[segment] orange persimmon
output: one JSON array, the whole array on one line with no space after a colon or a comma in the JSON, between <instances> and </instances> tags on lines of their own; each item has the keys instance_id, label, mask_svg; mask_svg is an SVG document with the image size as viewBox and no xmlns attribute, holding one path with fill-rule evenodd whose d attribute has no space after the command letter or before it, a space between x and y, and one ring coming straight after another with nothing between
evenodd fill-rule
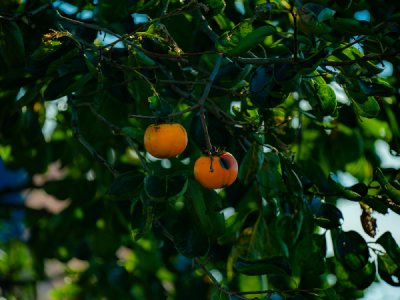
<instances>
[{"instance_id":1,"label":"orange persimmon","mask_svg":"<svg viewBox=\"0 0 400 300\"><path fill-rule=\"evenodd\" d=\"M221 155L213 155L213 168L214 172L210 172L210 164L211 160L209 156L205 155L199 158L196 162L194 168L194 174L196 179L200 185L207 189L218 189L226 187L232 184L235 180L237 176L238 172L238 165L236 160L230 153L223 151Z\"/></svg>"},{"instance_id":2,"label":"orange persimmon","mask_svg":"<svg viewBox=\"0 0 400 300\"><path fill-rule=\"evenodd\" d=\"M174 157L182 153L185 149L188 143L188 139L186 131L184 127L179 124L162 124L158 125L152 124L146 130L144 137L144 142L146 150L153 156L157 158L167 158Z\"/></svg>"}]
</instances>

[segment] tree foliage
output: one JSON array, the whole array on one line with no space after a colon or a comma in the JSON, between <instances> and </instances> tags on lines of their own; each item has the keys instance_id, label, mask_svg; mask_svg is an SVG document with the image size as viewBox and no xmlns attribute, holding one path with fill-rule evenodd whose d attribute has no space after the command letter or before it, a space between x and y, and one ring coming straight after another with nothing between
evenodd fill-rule
<instances>
[{"instance_id":1,"label":"tree foliage","mask_svg":"<svg viewBox=\"0 0 400 300\"><path fill-rule=\"evenodd\" d=\"M20 188L43 188L46 193L70 204L58 214L5 204L0 223L7 220L13 210L23 210L29 233L27 241L15 239L0 241L0 285L4 298L35 299L35 282L46 279L45 262L54 258L66 264L73 258L88 262L83 271L67 267L65 271L73 280L51 291L53 299L243 299L254 297L266 299L358 299L377 278L393 286L400 286L400 249L390 232L377 234L376 221L370 213L400 213L400 172L391 168L380 168L381 161L375 150L375 142L382 139L389 144L392 155L400 156L399 68L400 64L400 14L394 8L398 1L324 0L270 0L225 1L221 0L141 0L111 1L107 0L25 1L11 0L0 2L0 154L7 169L24 169L30 177ZM232 185L219 191L206 190L196 182L193 172L194 162L204 153L208 154L217 149L227 149L239 163L238 179ZM143 142L144 130L156 122L180 123L188 131L189 143L183 153L171 159L157 160L147 154ZM376 250L356 231L344 231L340 226L346 221L336 204L339 198L360 203L361 222L365 231L384 251ZM36 186L32 176L47 173L49 165L57 162L66 174L64 178ZM352 186L344 186L337 177L338 171L350 173L360 182ZM362 10L371 16L369 21L356 19L354 14ZM332 242L335 256L327 258L327 242ZM338 281L333 285L327 279L330 274L336 275ZM233 214L225 218L221 210L229 207ZM390 64L394 74L382 73ZM326 241L329 230L333 241Z\"/></svg>"}]
</instances>

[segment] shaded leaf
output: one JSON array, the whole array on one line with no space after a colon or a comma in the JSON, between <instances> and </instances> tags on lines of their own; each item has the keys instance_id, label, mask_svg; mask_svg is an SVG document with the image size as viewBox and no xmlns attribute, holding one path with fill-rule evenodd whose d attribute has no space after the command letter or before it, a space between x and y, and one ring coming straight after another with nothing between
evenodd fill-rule
<instances>
[{"instance_id":1,"label":"shaded leaf","mask_svg":"<svg viewBox=\"0 0 400 300\"><path fill-rule=\"evenodd\" d=\"M146 201L148 198L146 194L142 193L139 197L135 199L131 206L131 223L130 221L132 235L135 241L139 240L143 236L151 229L152 225L153 216L152 207L147 205Z\"/></svg>"},{"instance_id":2,"label":"shaded leaf","mask_svg":"<svg viewBox=\"0 0 400 300\"><path fill-rule=\"evenodd\" d=\"M379 182L382 188L383 192L387 194L390 199L397 204L400 204L400 190L398 190L390 184L384 176L380 168L376 168L374 172L374 180Z\"/></svg>"},{"instance_id":3,"label":"shaded leaf","mask_svg":"<svg viewBox=\"0 0 400 300\"><path fill-rule=\"evenodd\" d=\"M380 236L376 242L382 246L393 261L400 267L400 248L397 244L392 235L388 230L387 232Z\"/></svg>"},{"instance_id":4,"label":"shaded leaf","mask_svg":"<svg viewBox=\"0 0 400 300\"><path fill-rule=\"evenodd\" d=\"M211 300L229 300L231 299L230 295L225 293L222 291L217 289L213 294L211 298Z\"/></svg>"},{"instance_id":5,"label":"shaded leaf","mask_svg":"<svg viewBox=\"0 0 400 300\"><path fill-rule=\"evenodd\" d=\"M341 196L349 200L358 201L362 199L366 196L368 192L368 187L364 184L358 184L354 186L349 188L345 188L341 183L335 174L331 172L328 178L328 181L333 190Z\"/></svg>"},{"instance_id":6,"label":"shaded leaf","mask_svg":"<svg viewBox=\"0 0 400 300\"><path fill-rule=\"evenodd\" d=\"M319 226L324 228L329 229L337 228L340 224L340 220L344 218L340 210L335 206L333 204L322 202L320 197L313 197L311 204L308 204L308 208L309 208L312 214L315 223Z\"/></svg>"},{"instance_id":7,"label":"shaded leaf","mask_svg":"<svg viewBox=\"0 0 400 300\"><path fill-rule=\"evenodd\" d=\"M17 68L22 67L25 63L25 52L23 38L20 30L16 22L4 20L0 19L0 52L6 64L13 68Z\"/></svg>"},{"instance_id":8,"label":"shaded leaf","mask_svg":"<svg viewBox=\"0 0 400 300\"><path fill-rule=\"evenodd\" d=\"M235 263L236 269L241 273L249 276L253 276L269 274L274 274L287 276L291 276L292 272L289 261L286 257L280 256L277 256L258 260L251 261L253 260L246 260L241 257L238 257Z\"/></svg>"},{"instance_id":9,"label":"shaded leaf","mask_svg":"<svg viewBox=\"0 0 400 300\"><path fill-rule=\"evenodd\" d=\"M378 272L381 278L389 284L393 286L400 286L400 266L394 262L390 256L387 253L382 255L380 254L377 255L378 261ZM395 283L394 278L396 278L396 282Z\"/></svg>"},{"instance_id":10,"label":"shaded leaf","mask_svg":"<svg viewBox=\"0 0 400 300\"><path fill-rule=\"evenodd\" d=\"M124 127L123 129L122 127L122 132L141 143L144 143L144 137L145 131L139 128L129 127Z\"/></svg>"},{"instance_id":11,"label":"shaded leaf","mask_svg":"<svg viewBox=\"0 0 400 300\"><path fill-rule=\"evenodd\" d=\"M369 253L368 247L365 241L361 235L355 231L351 231L347 232L340 230L337 235L332 234L334 247L335 256L343 265L347 270L352 271L356 271L360 270L368 263Z\"/></svg>"},{"instance_id":12,"label":"shaded leaf","mask_svg":"<svg viewBox=\"0 0 400 300\"><path fill-rule=\"evenodd\" d=\"M286 158L281 155L279 155L279 157L281 164L283 172L285 182L288 188L294 195L299 197L302 198L303 194L303 187L301 182L297 175L293 170L290 163L289 162Z\"/></svg>"},{"instance_id":13,"label":"shaded leaf","mask_svg":"<svg viewBox=\"0 0 400 300\"><path fill-rule=\"evenodd\" d=\"M295 256L296 261L299 266L303 271L311 274L320 275L325 272L325 261L324 259L326 255L326 242L325 235L311 234L301 240L296 249Z\"/></svg>"},{"instance_id":14,"label":"shaded leaf","mask_svg":"<svg viewBox=\"0 0 400 300\"><path fill-rule=\"evenodd\" d=\"M106 192L106 196L112 200L117 201L126 200L130 199L134 197L138 197L144 190L144 184L145 174L135 171L131 171L122 174L115 179L111 186Z\"/></svg>"},{"instance_id":15,"label":"shaded leaf","mask_svg":"<svg viewBox=\"0 0 400 300\"><path fill-rule=\"evenodd\" d=\"M363 290L370 286L375 279L376 273L376 267L374 262L368 262L361 270L355 271L348 271L337 259L336 262L335 273L341 286L351 289L356 289Z\"/></svg>"},{"instance_id":16,"label":"shaded leaf","mask_svg":"<svg viewBox=\"0 0 400 300\"><path fill-rule=\"evenodd\" d=\"M150 199L156 202L172 201L177 199L181 197L185 192L187 188L188 182L188 176L185 174L178 176L165 176L151 175L147 176L144 180L144 188L146 192Z\"/></svg>"},{"instance_id":17,"label":"shaded leaf","mask_svg":"<svg viewBox=\"0 0 400 300\"><path fill-rule=\"evenodd\" d=\"M238 176L239 180L245 185L247 185L253 181L262 166L263 160L264 157L259 145L255 142L253 142L252 146L247 152L241 164L239 169Z\"/></svg>"}]
</instances>

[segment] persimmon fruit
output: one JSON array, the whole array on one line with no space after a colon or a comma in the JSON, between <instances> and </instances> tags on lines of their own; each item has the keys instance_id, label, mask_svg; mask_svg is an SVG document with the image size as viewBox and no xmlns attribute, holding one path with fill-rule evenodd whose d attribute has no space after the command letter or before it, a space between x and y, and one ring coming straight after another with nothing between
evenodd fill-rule
<instances>
[{"instance_id":1,"label":"persimmon fruit","mask_svg":"<svg viewBox=\"0 0 400 300\"><path fill-rule=\"evenodd\" d=\"M213 155L213 168L214 172L211 172L210 167L211 160L209 156L205 155L199 158L196 162L194 168L194 174L197 181L200 185L207 189L218 189L226 187L232 184L235 180L237 176L238 172L238 165L236 159L229 153L224 151L219 155Z\"/></svg>"},{"instance_id":2,"label":"persimmon fruit","mask_svg":"<svg viewBox=\"0 0 400 300\"><path fill-rule=\"evenodd\" d=\"M184 127L179 124L159 124L161 125L151 124L146 130L144 137L144 142L146 150L153 156L157 158L169 158L174 157L182 153L185 149L188 143L188 139L186 131Z\"/></svg>"}]
</instances>

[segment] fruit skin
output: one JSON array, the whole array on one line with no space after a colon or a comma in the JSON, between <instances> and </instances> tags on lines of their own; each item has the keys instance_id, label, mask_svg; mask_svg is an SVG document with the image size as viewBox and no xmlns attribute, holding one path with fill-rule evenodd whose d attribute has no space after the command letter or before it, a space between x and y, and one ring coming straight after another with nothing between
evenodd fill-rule
<instances>
[{"instance_id":1,"label":"fruit skin","mask_svg":"<svg viewBox=\"0 0 400 300\"><path fill-rule=\"evenodd\" d=\"M236 159L229 153L224 151L222 155L218 156L213 156L213 168L214 172L210 172L210 164L211 160L209 156L205 155L197 160L194 167L194 174L196 179L200 185L207 189L218 189L226 187L232 184L235 180L237 176L238 172L238 165Z\"/></svg>"},{"instance_id":2,"label":"fruit skin","mask_svg":"<svg viewBox=\"0 0 400 300\"><path fill-rule=\"evenodd\" d=\"M185 149L188 143L188 139L186 131L184 127L179 124L163 124L159 125L151 124L146 130L144 137L144 142L146 150L153 156L157 158L169 158L174 157L182 153Z\"/></svg>"}]
</instances>

